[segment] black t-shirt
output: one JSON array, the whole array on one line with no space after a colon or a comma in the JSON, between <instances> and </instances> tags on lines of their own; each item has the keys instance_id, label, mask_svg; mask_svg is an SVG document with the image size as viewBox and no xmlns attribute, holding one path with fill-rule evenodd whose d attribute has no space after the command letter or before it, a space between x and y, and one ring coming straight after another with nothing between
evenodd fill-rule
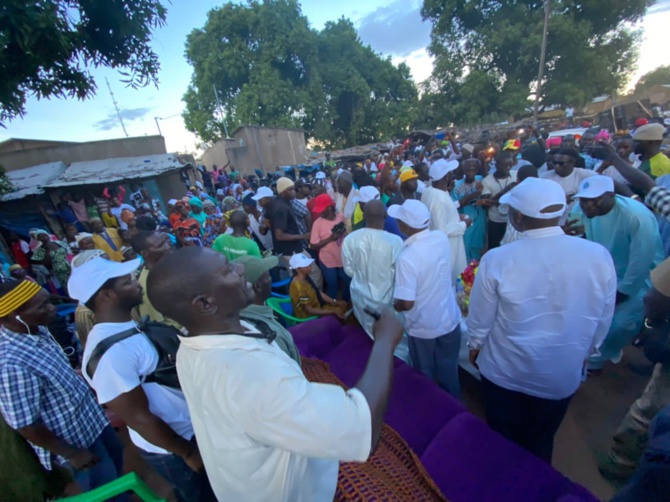
<instances>
[{"instance_id":1,"label":"black t-shirt","mask_svg":"<svg viewBox=\"0 0 670 502\"><path fill-rule=\"evenodd\" d=\"M294 235L301 235L290 202L281 197L275 197L272 208L267 212L271 215L270 217L272 225L273 237L273 248L275 253L290 256L303 250L303 246L301 241L281 241L277 239L274 232L278 229L287 234Z\"/></svg>"}]
</instances>

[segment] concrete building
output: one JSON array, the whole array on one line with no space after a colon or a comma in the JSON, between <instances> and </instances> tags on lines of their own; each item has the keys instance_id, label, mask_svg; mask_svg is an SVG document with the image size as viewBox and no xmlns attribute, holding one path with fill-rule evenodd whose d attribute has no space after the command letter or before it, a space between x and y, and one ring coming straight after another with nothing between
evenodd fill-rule
<instances>
[{"instance_id":1,"label":"concrete building","mask_svg":"<svg viewBox=\"0 0 670 502\"><path fill-rule=\"evenodd\" d=\"M220 167L229 164L234 167L242 174L253 174L255 169L263 171L275 171L278 166L297 165L308 161L308 156L304 132L300 129L263 127L259 126L242 126L233 131L233 139L222 139L206 150L199 161L209 169L215 164Z\"/></svg>"},{"instance_id":2,"label":"concrete building","mask_svg":"<svg viewBox=\"0 0 670 502\"><path fill-rule=\"evenodd\" d=\"M0 164L7 172L28 167L55 162L62 162L67 165L76 162L101 160L111 158L123 158L167 153L164 138L160 136L146 136L79 143L16 139L10 139L0 143Z\"/></svg>"}]
</instances>

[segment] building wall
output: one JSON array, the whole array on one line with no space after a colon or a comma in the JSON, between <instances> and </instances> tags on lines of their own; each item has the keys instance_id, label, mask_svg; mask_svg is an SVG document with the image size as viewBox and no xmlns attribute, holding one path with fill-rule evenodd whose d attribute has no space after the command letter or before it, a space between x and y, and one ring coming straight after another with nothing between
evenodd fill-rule
<instances>
[{"instance_id":1,"label":"building wall","mask_svg":"<svg viewBox=\"0 0 670 502\"><path fill-rule=\"evenodd\" d=\"M143 137L126 138L82 143L65 144L40 148L33 148L26 150L4 152L0 153L0 164L8 171L24 168L50 162L61 161L68 165L74 162L98 160L109 158L133 157L145 155L167 153L164 138L160 136L147 136Z\"/></svg>"},{"instance_id":2,"label":"building wall","mask_svg":"<svg viewBox=\"0 0 670 502\"><path fill-rule=\"evenodd\" d=\"M20 151L38 148L51 147L66 145L72 145L77 143L45 140L41 140L21 139L11 138L0 143L0 153L16 151Z\"/></svg>"},{"instance_id":3,"label":"building wall","mask_svg":"<svg viewBox=\"0 0 670 502\"><path fill-rule=\"evenodd\" d=\"M233 134L233 140L221 140L203 154L200 162L210 168L214 164L221 166L230 161L230 165L234 167L243 174L253 174L255 169L274 172L277 166L295 165L304 163L308 159L304 132L298 129L278 128L270 128L254 126L244 126L237 129Z\"/></svg>"},{"instance_id":4,"label":"building wall","mask_svg":"<svg viewBox=\"0 0 670 502\"><path fill-rule=\"evenodd\" d=\"M156 178L156 184L163 200L163 211L167 216L167 202L171 199L181 199L186 192L186 185L181 180L179 176L179 171L173 171Z\"/></svg>"},{"instance_id":5,"label":"building wall","mask_svg":"<svg viewBox=\"0 0 670 502\"><path fill-rule=\"evenodd\" d=\"M231 139L221 139L205 151L200 159L199 164L205 165L210 172L213 165L217 165L219 167L225 166L229 161L227 150L235 146L236 144L235 140Z\"/></svg>"}]
</instances>

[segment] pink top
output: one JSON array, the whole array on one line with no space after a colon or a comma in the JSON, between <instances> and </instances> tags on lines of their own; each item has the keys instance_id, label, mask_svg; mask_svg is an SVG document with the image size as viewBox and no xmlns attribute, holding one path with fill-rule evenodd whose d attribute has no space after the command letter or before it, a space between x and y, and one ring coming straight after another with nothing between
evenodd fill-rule
<instances>
[{"instance_id":1,"label":"pink top","mask_svg":"<svg viewBox=\"0 0 670 502\"><path fill-rule=\"evenodd\" d=\"M330 242L319 250L319 258L325 267L330 268L339 268L343 267L341 248L344 235L336 241ZM339 223L344 221L344 217L342 213L337 213L333 221L320 217L313 223L310 242L313 244L317 244L332 234L331 229Z\"/></svg>"}]
</instances>

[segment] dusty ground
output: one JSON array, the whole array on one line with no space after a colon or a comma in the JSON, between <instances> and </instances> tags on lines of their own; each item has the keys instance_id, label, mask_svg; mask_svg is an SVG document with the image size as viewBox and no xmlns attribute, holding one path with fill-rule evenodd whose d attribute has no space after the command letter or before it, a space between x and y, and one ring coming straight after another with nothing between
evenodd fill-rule
<instances>
[{"instance_id":1,"label":"dusty ground","mask_svg":"<svg viewBox=\"0 0 670 502\"><path fill-rule=\"evenodd\" d=\"M574 397L556 438L553 465L558 470L572 480L583 485L602 500L608 500L616 493L616 488L601 476L598 470L598 458L606 454L610 438L631 404L642 392L650 376L633 372L633 367L652 368L639 350L632 347L626 350L623 361L617 365L607 365L602 375L589 378L582 386ZM464 400L469 410L477 416L484 416L479 394L478 383L471 375L461 371Z\"/></svg>"}]
</instances>

